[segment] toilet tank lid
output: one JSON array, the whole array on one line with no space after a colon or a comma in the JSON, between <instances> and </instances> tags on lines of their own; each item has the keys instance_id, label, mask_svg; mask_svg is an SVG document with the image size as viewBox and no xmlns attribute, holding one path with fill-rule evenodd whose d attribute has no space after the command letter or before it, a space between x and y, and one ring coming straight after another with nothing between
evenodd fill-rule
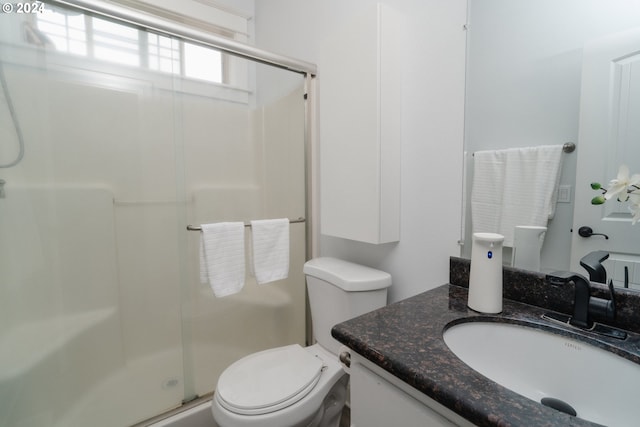
<instances>
[{"instance_id":1,"label":"toilet tank lid","mask_svg":"<svg viewBox=\"0 0 640 427\"><path fill-rule=\"evenodd\" d=\"M353 292L374 290L386 288L391 285L391 274L365 266L330 257L319 257L306 262L304 266L303 271L306 275L318 278L340 287L344 290Z\"/></svg>"}]
</instances>

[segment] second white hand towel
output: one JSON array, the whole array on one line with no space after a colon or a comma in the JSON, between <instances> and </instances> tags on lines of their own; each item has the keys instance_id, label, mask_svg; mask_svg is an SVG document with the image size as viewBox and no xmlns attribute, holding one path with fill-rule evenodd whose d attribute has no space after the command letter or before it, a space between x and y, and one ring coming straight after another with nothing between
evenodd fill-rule
<instances>
[{"instance_id":1,"label":"second white hand towel","mask_svg":"<svg viewBox=\"0 0 640 427\"><path fill-rule=\"evenodd\" d=\"M289 222L288 218L278 219L251 221L252 233L252 238L253 270L258 284L262 284L288 278L289 268Z\"/></svg>"},{"instance_id":2,"label":"second white hand towel","mask_svg":"<svg viewBox=\"0 0 640 427\"><path fill-rule=\"evenodd\" d=\"M244 222L224 222L211 224L202 224L201 243L200 247L201 281L205 283L209 283L216 297L221 297L237 293L243 288L245 279Z\"/></svg>"}]
</instances>

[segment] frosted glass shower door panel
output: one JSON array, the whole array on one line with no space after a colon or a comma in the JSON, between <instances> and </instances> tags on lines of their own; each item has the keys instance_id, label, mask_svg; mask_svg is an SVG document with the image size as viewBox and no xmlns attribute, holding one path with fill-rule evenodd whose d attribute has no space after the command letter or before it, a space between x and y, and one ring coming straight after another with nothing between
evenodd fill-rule
<instances>
[{"instance_id":1,"label":"frosted glass shower door panel","mask_svg":"<svg viewBox=\"0 0 640 427\"><path fill-rule=\"evenodd\" d=\"M276 218L296 218L305 216L304 146L305 142L303 76L286 71L247 63L245 67L255 71L257 87L251 89L249 101L243 104L183 95L181 99L185 166L185 193L189 201L188 210L189 223L196 224ZM190 309L184 312L184 326L191 341L184 353L189 359L188 367L192 370L194 390L198 395L212 392L222 371L235 360L252 352L293 343L305 344L305 284L302 268L305 261L305 223L290 225L290 269L288 279L257 286L250 267L251 229L245 227L246 269L245 285L240 293L217 299L208 284L199 283L199 232L188 232L187 270L190 274L187 294Z\"/></svg>"},{"instance_id":2,"label":"frosted glass shower door panel","mask_svg":"<svg viewBox=\"0 0 640 427\"><path fill-rule=\"evenodd\" d=\"M16 166L0 169L0 179L6 180L4 195L0 200L0 422L1 426L98 427L128 426L179 405L183 398L183 373L180 282L178 228L185 201L176 199L176 152L174 136L173 78L50 50L46 51L0 39L0 65L15 114L24 137L25 156ZM9 131L0 141L1 146L16 144L11 115L0 114L0 128ZM9 104L4 91L0 91L0 110ZM0 149L0 157L11 151Z\"/></svg>"},{"instance_id":3,"label":"frosted glass shower door panel","mask_svg":"<svg viewBox=\"0 0 640 427\"><path fill-rule=\"evenodd\" d=\"M0 205L0 311L3 317L0 328L0 425L59 425L65 412L82 400L88 390L111 374L123 361L117 304L115 240L111 192L105 188L65 186L29 186L18 184L16 179Z\"/></svg>"}]
</instances>

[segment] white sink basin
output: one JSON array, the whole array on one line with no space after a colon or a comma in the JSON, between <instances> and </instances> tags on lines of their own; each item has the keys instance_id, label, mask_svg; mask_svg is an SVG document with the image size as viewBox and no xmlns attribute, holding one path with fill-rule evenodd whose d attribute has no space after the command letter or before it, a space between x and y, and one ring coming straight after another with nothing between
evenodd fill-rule
<instances>
[{"instance_id":1,"label":"white sink basin","mask_svg":"<svg viewBox=\"0 0 640 427\"><path fill-rule=\"evenodd\" d=\"M640 422L640 365L602 349L576 340L540 330L518 325L487 322L467 322L450 327L443 332L444 341L456 356L476 371L503 386L539 403L544 398L558 399L574 408L579 418L609 426L635 426Z\"/></svg>"}]
</instances>

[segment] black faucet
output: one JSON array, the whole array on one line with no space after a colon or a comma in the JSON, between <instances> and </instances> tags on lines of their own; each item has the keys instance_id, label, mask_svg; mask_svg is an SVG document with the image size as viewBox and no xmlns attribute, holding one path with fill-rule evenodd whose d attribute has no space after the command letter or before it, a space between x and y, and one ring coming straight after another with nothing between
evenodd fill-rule
<instances>
[{"instance_id":1,"label":"black faucet","mask_svg":"<svg viewBox=\"0 0 640 427\"><path fill-rule=\"evenodd\" d=\"M615 296L612 281L609 282L610 299L591 297L590 292L590 281L580 274L568 272L555 272L547 275L546 278L552 285L561 285L573 283L575 288L573 315L568 323L574 326L589 329L593 327L593 323L591 319L591 314L609 320L615 320L616 314Z\"/></svg>"},{"instance_id":2,"label":"black faucet","mask_svg":"<svg viewBox=\"0 0 640 427\"><path fill-rule=\"evenodd\" d=\"M593 251L582 257L580 261L580 265L586 269L589 274L589 277L592 282L607 283L607 275L606 270L602 264L602 262L609 258L609 252L603 251Z\"/></svg>"}]
</instances>

